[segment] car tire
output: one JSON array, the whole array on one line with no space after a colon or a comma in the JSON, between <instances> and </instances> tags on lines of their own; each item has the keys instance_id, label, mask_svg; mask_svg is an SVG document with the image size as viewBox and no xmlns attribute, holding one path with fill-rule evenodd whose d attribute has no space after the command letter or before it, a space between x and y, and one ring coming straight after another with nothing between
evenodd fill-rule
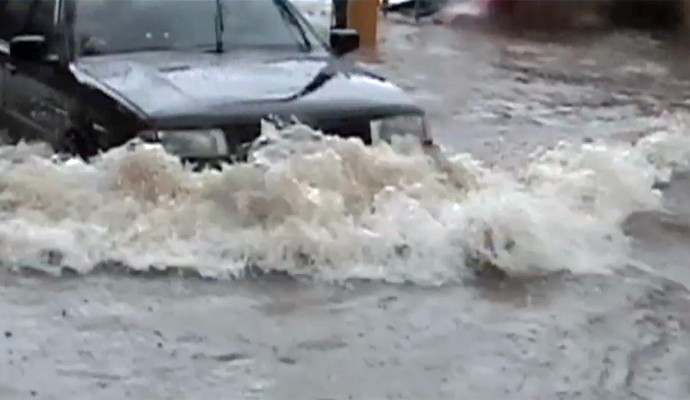
<instances>
[{"instance_id":1,"label":"car tire","mask_svg":"<svg viewBox=\"0 0 690 400\"><path fill-rule=\"evenodd\" d=\"M17 145L23 137L21 127L8 121L1 129L5 129L3 136L3 144L12 145Z\"/></svg>"},{"instance_id":2,"label":"car tire","mask_svg":"<svg viewBox=\"0 0 690 400\"><path fill-rule=\"evenodd\" d=\"M0 145L12 144L10 133L10 124L7 117L1 112L0 113Z\"/></svg>"},{"instance_id":3,"label":"car tire","mask_svg":"<svg viewBox=\"0 0 690 400\"><path fill-rule=\"evenodd\" d=\"M75 129L70 129L63 135L63 143L57 151L81 157L84 161L88 161L90 157L94 156L97 152L97 147L82 131Z\"/></svg>"},{"instance_id":4,"label":"car tire","mask_svg":"<svg viewBox=\"0 0 690 400\"><path fill-rule=\"evenodd\" d=\"M10 144L9 127L7 125L6 120L5 122L1 116L0 117L0 145L3 145Z\"/></svg>"}]
</instances>

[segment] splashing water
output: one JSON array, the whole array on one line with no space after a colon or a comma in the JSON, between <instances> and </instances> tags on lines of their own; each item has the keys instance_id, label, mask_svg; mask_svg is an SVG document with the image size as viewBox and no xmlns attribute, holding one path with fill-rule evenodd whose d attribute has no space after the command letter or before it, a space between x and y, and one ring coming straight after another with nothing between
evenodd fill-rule
<instances>
[{"instance_id":1,"label":"splashing water","mask_svg":"<svg viewBox=\"0 0 690 400\"><path fill-rule=\"evenodd\" d=\"M162 269L172 266L190 268L205 276L218 278L242 276L247 265L328 280L365 278L433 285L456 281L468 275L468 259L480 257L512 276L527 276L565 270L575 273L606 273L628 262L629 244L619 225L632 211L661 209L661 194L653 188L655 182L669 178L669 168L682 168L690 153L690 138L675 130L659 132L633 144L625 143L561 144L554 149L538 151L525 168L514 173L485 167L466 153L431 157L412 141L402 139L367 147L360 140L325 136L301 124L279 132L266 124L248 162L194 173L157 145L135 144L105 152L87 164L77 160L57 161L44 146L23 144L0 148L0 262L9 267L27 267L58 271L62 265L85 274L104 261L119 261L134 270Z\"/></svg>"}]
</instances>

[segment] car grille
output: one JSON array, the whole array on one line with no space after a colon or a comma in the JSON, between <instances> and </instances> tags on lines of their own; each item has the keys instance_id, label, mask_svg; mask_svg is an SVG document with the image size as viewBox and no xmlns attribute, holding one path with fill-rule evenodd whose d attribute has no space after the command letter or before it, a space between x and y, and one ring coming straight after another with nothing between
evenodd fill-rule
<instances>
[{"instance_id":1,"label":"car grille","mask_svg":"<svg viewBox=\"0 0 690 400\"><path fill-rule=\"evenodd\" d=\"M365 144L371 144L371 138L370 123L369 119L355 119L351 118L345 119L322 119L310 125L328 134L336 135L340 137L347 138L356 137L362 139Z\"/></svg>"},{"instance_id":2,"label":"car grille","mask_svg":"<svg viewBox=\"0 0 690 400\"><path fill-rule=\"evenodd\" d=\"M242 161L246 160L248 146L261 135L261 124L259 120L255 122L243 122L230 124L222 127L228 144L228 150L230 154L235 161ZM361 138L367 144L371 143L370 123L368 119L336 118L312 120L306 123L314 128L322 131L327 134L335 135L346 138L353 137Z\"/></svg>"},{"instance_id":3,"label":"car grille","mask_svg":"<svg viewBox=\"0 0 690 400\"><path fill-rule=\"evenodd\" d=\"M260 136L261 132L261 124L259 120L255 122L249 122L235 123L231 125L222 126L228 146L229 153L235 161L245 161L247 157L247 149L250 144Z\"/></svg>"}]
</instances>

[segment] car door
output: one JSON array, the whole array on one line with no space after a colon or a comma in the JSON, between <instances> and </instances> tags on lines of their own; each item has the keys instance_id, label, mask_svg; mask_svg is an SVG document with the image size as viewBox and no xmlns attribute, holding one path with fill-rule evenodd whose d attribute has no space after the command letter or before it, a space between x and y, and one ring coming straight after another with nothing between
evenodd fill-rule
<instances>
[{"instance_id":1,"label":"car door","mask_svg":"<svg viewBox=\"0 0 690 400\"><path fill-rule=\"evenodd\" d=\"M9 60L9 41L13 34L18 28L19 24L16 18L17 14L17 10L15 6L22 6L22 4L14 4L9 0L0 0L0 132L4 140L9 119L6 112L6 102L7 94L5 77L7 76L6 66Z\"/></svg>"},{"instance_id":2,"label":"car door","mask_svg":"<svg viewBox=\"0 0 690 400\"><path fill-rule=\"evenodd\" d=\"M11 131L13 140L24 139L28 141L44 141L56 146L69 123L69 116L65 96L59 89L60 76L64 74L58 62L33 63L22 63L17 65L7 57L4 61L4 108L12 127ZM23 3L23 6L17 6L13 9L15 20L21 22L13 34L45 34L51 49L55 49L58 0L22 0L9 3ZM49 52L48 56L57 59L57 54Z\"/></svg>"},{"instance_id":3,"label":"car door","mask_svg":"<svg viewBox=\"0 0 690 400\"><path fill-rule=\"evenodd\" d=\"M5 143L9 141L9 139L7 136L7 117L4 110L5 109L4 104L4 89L5 87L4 82L4 78L5 72L3 66L2 68L4 55L7 51L7 46L0 41L0 143ZM4 24L3 23L2 19L0 19L0 25Z\"/></svg>"}]
</instances>

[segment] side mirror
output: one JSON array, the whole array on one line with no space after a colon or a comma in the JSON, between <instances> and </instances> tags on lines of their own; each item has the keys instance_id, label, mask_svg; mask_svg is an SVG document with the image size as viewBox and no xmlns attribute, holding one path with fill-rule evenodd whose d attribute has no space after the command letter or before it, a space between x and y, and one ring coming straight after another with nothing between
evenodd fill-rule
<instances>
[{"instance_id":1,"label":"side mirror","mask_svg":"<svg viewBox=\"0 0 690 400\"><path fill-rule=\"evenodd\" d=\"M360 40L359 33L353 29L332 29L330 33L330 46L336 56L341 56L356 50L360 47Z\"/></svg>"},{"instance_id":2,"label":"side mirror","mask_svg":"<svg viewBox=\"0 0 690 400\"><path fill-rule=\"evenodd\" d=\"M9 54L11 59L24 62L36 62L45 60L45 58L47 51L47 45L46 38L41 35L19 35L12 38L9 45Z\"/></svg>"}]
</instances>

